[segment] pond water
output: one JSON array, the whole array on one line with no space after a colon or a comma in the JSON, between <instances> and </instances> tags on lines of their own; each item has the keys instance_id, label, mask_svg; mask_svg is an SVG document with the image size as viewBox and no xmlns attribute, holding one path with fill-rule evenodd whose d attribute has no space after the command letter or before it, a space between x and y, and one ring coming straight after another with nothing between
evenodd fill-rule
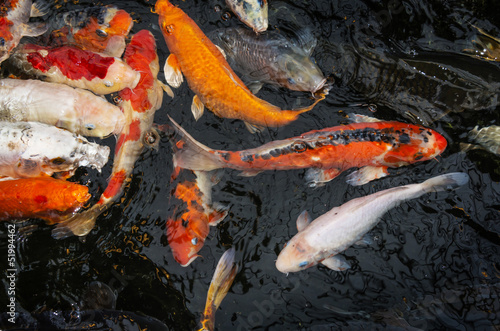
<instances>
[{"instance_id":1,"label":"pond water","mask_svg":"<svg viewBox=\"0 0 500 331\"><path fill-rule=\"evenodd\" d=\"M198 327L210 282L218 260L227 249L234 246L239 269L232 286L216 314L215 327L219 330L290 330L415 329L494 330L500 326L500 157L483 150L461 152L460 145L474 126L499 125L499 106L452 114L427 125L445 136L449 143L446 151L434 160L392 170L390 176L359 187L348 186L345 181L349 170L322 187L310 188L304 183L305 170L267 171L252 177L241 177L237 171L225 170L222 179L213 189L213 200L229 207L229 216L211 230L198 259L187 267L182 267L174 260L166 238L165 220L174 207L167 203L171 192L172 150L166 137L162 138L159 148L145 151L136 163L132 179L123 196L97 223L87 237L55 240L50 236L52 227L37 220L16 224L18 236L16 243L17 278L15 286L17 310L28 324L43 321L72 329L97 329L102 311L81 313L81 301L93 281L108 285L116 294L115 322L109 324L116 329L139 330L140 323L150 321L150 329L193 330ZM496 19L500 3L491 1L328 1L286 1L270 0L270 29L289 30L294 26L310 27L319 40L313 55L325 75L332 75L334 59L331 45L362 44L381 54L460 66L495 86L500 80L499 64L460 54L474 33L472 25L500 34ZM321 266L285 276L275 268L275 261L284 244L297 232L295 221L304 209L314 218L349 200L392 187L418 182L439 174L454 171L466 172L472 178L467 185L455 191L428 194L390 210L373 230L374 244L367 247L350 247L344 254L353 268L337 273ZM249 133L241 121L221 119L208 112L195 122L190 110L193 94L185 83L175 91L175 99L165 96L162 108L156 112L155 123L166 123L169 114L198 140L213 148L232 150L256 147L268 141L296 136L307 131L346 123L345 114L355 113L407 122L412 121L400 110L367 98L363 91L337 81L327 98L290 125L253 134ZM153 1L59 1L61 11L101 4L114 4L130 13L136 22L131 33L147 28L155 35L162 66L169 53L159 29ZM171 1L181 8L206 32L223 27L242 25L221 0ZM310 103L309 94L264 86L258 96L286 110ZM87 169L79 169L75 178L96 193L104 187L113 165L110 161L102 173ZM0 267L7 270L7 225L5 221L0 227ZM8 278L2 277L3 289L0 293L1 311L5 311L9 287ZM4 313L0 326L9 329L18 327L7 322ZM116 140L112 137L101 142L113 148Z\"/></svg>"}]
</instances>

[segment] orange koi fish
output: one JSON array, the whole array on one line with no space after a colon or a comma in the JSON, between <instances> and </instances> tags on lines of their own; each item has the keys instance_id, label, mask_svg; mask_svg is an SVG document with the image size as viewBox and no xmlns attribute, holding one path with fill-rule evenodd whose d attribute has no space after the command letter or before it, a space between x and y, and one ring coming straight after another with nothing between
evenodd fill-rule
<instances>
[{"instance_id":1,"label":"orange koi fish","mask_svg":"<svg viewBox=\"0 0 500 331\"><path fill-rule=\"evenodd\" d=\"M209 225L213 226L225 218L228 211L223 209L215 210L211 208L211 190L212 184L208 177L206 172L193 171L182 169L177 167L174 171L171 182L176 185L170 198L169 205L173 207L173 212L167 221L167 236L169 245L176 261L184 267L188 265L199 256L197 254L203 246L205 240L209 233Z\"/></svg>"},{"instance_id":2,"label":"orange koi fish","mask_svg":"<svg viewBox=\"0 0 500 331\"><path fill-rule=\"evenodd\" d=\"M8 178L0 180L0 220L7 220L31 218L38 218L46 220L51 225L59 216L75 212L87 202L91 197L86 186L60 179L56 179L51 177L40 177L38 178L30 178L14 179Z\"/></svg>"},{"instance_id":3,"label":"orange koi fish","mask_svg":"<svg viewBox=\"0 0 500 331\"><path fill-rule=\"evenodd\" d=\"M311 106L294 110L283 110L253 95L231 68L220 51L201 30L192 19L187 16L183 11L166 0L160 0L156 2L155 10L159 15L159 24L168 47L171 53L165 65L164 72L168 83L174 87L178 87L182 83L184 74L189 86L196 93L191 108L195 119L199 119L203 113L205 107L220 117L244 120L251 132L264 127L277 127L285 125L297 119L299 115L312 109L324 96L316 100Z\"/></svg>"},{"instance_id":4,"label":"orange koi fish","mask_svg":"<svg viewBox=\"0 0 500 331\"><path fill-rule=\"evenodd\" d=\"M97 217L111 206L119 197L123 191L128 178L132 172L135 162L142 152L145 146L149 144L149 140L156 132L152 127L155 111L162 105L163 92L162 85L157 79L159 68L158 57L156 51L156 44L153 36L148 30L141 30L133 36L125 51L124 58L125 62L135 70L141 73L141 79L134 89L126 88L118 93L121 100L120 106L125 115L126 123L118 138L116 146L112 173L107 187L96 204L89 209L75 215L57 225L53 232L54 238L64 238L71 235L83 236L90 232L94 225Z\"/></svg>"},{"instance_id":5,"label":"orange koi fish","mask_svg":"<svg viewBox=\"0 0 500 331\"><path fill-rule=\"evenodd\" d=\"M214 330L215 313L229 290L235 278L238 268L235 264L234 260L235 258L235 251L233 247L223 254L218 263L211 282L207 296L205 308L201 321L202 328L198 331L203 331Z\"/></svg>"},{"instance_id":6,"label":"orange koi fish","mask_svg":"<svg viewBox=\"0 0 500 331\"><path fill-rule=\"evenodd\" d=\"M100 54L71 46L65 46L53 48L29 44L25 44L14 52L9 61L26 74L40 78L53 83L62 83L74 87L87 89L97 94L108 94L119 91L125 88L134 88L137 84L140 78L140 74L134 70L122 60L117 57L104 56Z\"/></svg>"},{"instance_id":7,"label":"orange koi fish","mask_svg":"<svg viewBox=\"0 0 500 331\"><path fill-rule=\"evenodd\" d=\"M207 171L220 168L229 168L243 171L244 175L251 176L265 170L280 170L309 168L306 174L307 181L312 186L330 181L344 171L354 167L361 168L348 176L348 183L352 185L362 185L372 180L388 175L387 169L411 164L432 159L444 151L447 145L446 139L438 133L425 127L393 121L364 122L332 127L308 132L296 137L273 141L252 149L237 151L214 150L199 143L175 122L171 118L174 132L174 165L187 169Z\"/></svg>"},{"instance_id":8,"label":"orange koi fish","mask_svg":"<svg viewBox=\"0 0 500 331\"><path fill-rule=\"evenodd\" d=\"M9 57L10 52L16 47L23 36L38 36L46 32L47 28L46 24L32 23L28 22L30 17L42 16L46 13L43 12L33 4L31 0L2 0L0 8L0 64Z\"/></svg>"},{"instance_id":9,"label":"orange koi fish","mask_svg":"<svg viewBox=\"0 0 500 331\"><path fill-rule=\"evenodd\" d=\"M71 44L86 50L97 52L116 57L121 57L126 46L125 39L129 33L133 25L133 21L130 15L126 11L119 9L114 6L95 6L93 7L71 11L58 15L53 19L51 33L46 39L44 43L53 46L59 46Z\"/></svg>"}]
</instances>

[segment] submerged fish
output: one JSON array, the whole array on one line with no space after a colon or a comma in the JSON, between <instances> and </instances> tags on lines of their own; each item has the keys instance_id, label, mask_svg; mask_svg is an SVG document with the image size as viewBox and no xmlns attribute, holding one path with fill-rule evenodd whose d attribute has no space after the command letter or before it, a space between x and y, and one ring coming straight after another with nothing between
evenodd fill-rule
<instances>
[{"instance_id":1,"label":"submerged fish","mask_svg":"<svg viewBox=\"0 0 500 331\"><path fill-rule=\"evenodd\" d=\"M478 125L472 130L468 133L468 138L474 142L478 144L484 149L488 151L497 155L500 155L500 126L492 125L493 126L484 127L478 130ZM462 144L465 146L464 150L474 149L475 147L474 145Z\"/></svg>"},{"instance_id":2,"label":"submerged fish","mask_svg":"<svg viewBox=\"0 0 500 331\"><path fill-rule=\"evenodd\" d=\"M242 74L242 78L247 84L253 93L257 93L265 82L297 91L308 91L314 93L324 87L326 79L317 65L310 59L315 43L314 37L306 29L301 35L308 47L301 46L298 41L293 41L276 32L270 31L262 35L257 35L245 28L228 28L215 30L207 35L215 44L223 49L229 64L235 71Z\"/></svg>"},{"instance_id":3,"label":"submerged fish","mask_svg":"<svg viewBox=\"0 0 500 331\"><path fill-rule=\"evenodd\" d=\"M29 23L29 18L44 15L35 5L33 5L31 0L2 0L0 8L0 64L9 57L10 52L16 47L23 36L38 36L46 32L47 28L47 25L40 23Z\"/></svg>"},{"instance_id":4,"label":"submerged fish","mask_svg":"<svg viewBox=\"0 0 500 331\"><path fill-rule=\"evenodd\" d=\"M226 4L241 21L252 29L256 33L262 32L267 30L268 26L268 4L267 0L226 0Z\"/></svg>"},{"instance_id":5,"label":"submerged fish","mask_svg":"<svg viewBox=\"0 0 500 331\"><path fill-rule=\"evenodd\" d=\"M95 6L67 12L56 15L51 21L51 29L50 35L44 38L43 43L52 46L75 45L86 50L97 52L116 57L121 57L126 46L125 39L128 35L133 25L133 21L130 15L124 10L119 9L114 6Z\"/></svg>"},{"instance_id":6,"label":"submerged fish","mask_svg":"<svg viewBox=\"0 0 500 331\"><path fill-rule=\"evenodd\" d=\"M367 196L354 199L340 206L336 207L312 221L306 211L301 214L297 220L298 233L288 242L278 256L276 263L277 269L284 273L300 271L317 264L321 263L333 270L344 270L350 267L346 260L337 255L353 244L362 241L363 236L375 226L386 212L404 201L417 198L426 193L442 191L449 189L453 189L466 184L470 177L464 173L450 173L431 178L419 184L412 184L388 189Z\"/></svg>"},{"instance_id":7,"label":"submerged fish","mask_svg":"<svg viewBox=\"0 0 500 331\"><path fill-rule=\"evenodd\" d=\"M89 209L74 215L58 225L53 231L53 237L60 239L72 235L83 236L89 233L92 229L98 216L108 209L121 195L132 172L136 161L141 154L145 146L151 145L150 139L154 140L156 132L152 127L155 111L160 108L163 98L163 85L156 79L159 71L159 66L155 40L150 31L142 30L133 35L125 51L124 58L125 62L133 68L141 73L141 78L138 85L133 89L126 88L118 93L121 100L120 106L126 118L126 123L118 138L115 150L113 169L106 188L98 202Z\"/></svg>"},{"instance_id":8,"label":"submerged fish","mask_svg":"<svg viewBox=\"0 0 500 331\"><path fill-rule=\"evenodd\" d=\"M223 254L218 263L211 282L208 293L204 312L201 321L202 327L199 331L214 330L215 313L229 290L235 278L238 268L235 264L234 260L235 258L235 251L233 247Z\"/></svg>"},{"instance_id":9,"label":"submerged fish","mask_svg":"<svg viewBox=\"0 0 500 331\"><path fill-rule=\"evenodd\" d=\"M209 233L209 226L213 226L225 218L227 214L227 210L220 208L217 210L212 209L211 194L212 183L208 177L210 176L205 172L185 170L177 167L174 171L171 181L175 187L169 201L169 205L173 207L173 213L167 220L167 238L175 260L184 267L188 265L199 256L197 254L203 246L205 240Z\"/></svg>"},{"instance_id":10,"label":"submerged fish","mask_svg":"<svg viewBox=\"0 0 500 331\"><path fill-rule=\"evenodd\" d=\"M71 87L66 85L35 80L0 79L0 121L35 121L57 126L85 136L105 137L114 134L118 134L124 126L125 117L120 108L110 103L105 99L85 90Z\"/></svg>"},{"instance_id":11,"label":"submerged fish","mask_svg":"<svg viewBox=\"0 0 500 331\"><path fill-rule=\"evenodd\" d=\"M110 152L110 148L86 140L83 136L79 136L66 130L42 123L32 122L0 122L0 176L6 176L15 178L26 177L50 176L55 173L62 173L66 176L72 175L79 166L89 166L99 170L106 164Z\"/></svg>"},{"instance_id":12,"label":"submerged fish","mask_svg":"<svg viewBox=\"0 0 500 331\"><path fill-rule=\"evenodd\" d=\"M174 165L187 169L208 171L220 168L229 168L243 171L243 175L254 175L265 170L307 169L306 178L312 186L330 181L344 171L354 167L361 168L348 176L348 183L352 185L362 185L372 180L386 176L388 167L399 167L436 158L447 146L447 140L437 132L420 126L398 122L383 122L355 123L307 132L297 137L273 141L256 148L238 151L213 150L196 141L171 118L171 130L175 130L174 141Z\"/></svg>"},{"instance_id":13,"label":"submerged fish","mask_svg":"<svg viewBox=\"0 0 500 331\"><path fill-rule=\"evenodd\" d=\"M500 61L500 38L490 35L480 28L472 25L478 32L474 39L470 40L473 46L473 49L464 49L463 51L469 55L483 59L491 61Z\"/></svg>"},{"instance_id":14,"label":"submerged fish","mask_svg":"<svg viewBox=\"0 0 500 331\"><path fill-rule=\"evenodd\" d=\"M424 125L428 125L434 121L438 120L450 112L460 112L470 110L479 110L492 109L498 105L500 100L498 96L499 83L491 83L467 70L443 63L438 63L435 54L433 59L403 59L366 48L347 45L330 45L329 54L333 62L334 69L333 74L338 81L360 93L371 103L386 106L400 113L411 120ZM441 61L446 62L444 56Z\"/></svg>"},{"instance_id":15,"label":"submerged fish","mask_svg":"<svg viewBox=\"0 0 500 331\"><path fill-rule=\"evenodd\" d=\"M57 83L63 83L70 86L87 89L97 94L108 94L119 91L125 88L134 88L137 84L140 78L140 73L134 70L119 58L106 56L90 51L86 51L76 47L70 46L65 46L53 48L30 44L26 44L16 50L9 60L9 62L26 74L35 78L41 78L47 81Z\"/></svg>"},{"instance_id":16,"label":"submerged fish","mask_svg":"<svg viewBox=\"0 0 500 331\"><path fill-rule=\"evenodd\" d=\"M194 21L186 15L183 11L166 0L160 0L156 2L155 10L159 17L159 23L166 43L171 53L166 62L164 70L167 81L171 86L178 87L182 83L184 74L190 88L194 91L195 95L191 109L196 120L201 117L205 107L220 117L244 120L251 131L257 130L263 127L276 127L285 125L297 119L299 115L312 109L324 96L314 102L311 106L294 110L282 110L278 107L256 97L250 91L232 70L222 54L217 48L204 34Z\"/></svg>"},{"instance_id":17,"label":"submerged fish","mask_svg":"<svg viewBox=\"0 0 500 331\"><path fill-rule=\"evenodd\" d=\"M4 179L0 180L0 220L8 220L32 218L39 218L51 223L55 221L59 217L76 211L86 203L91 197L86 186L50 177L40 177L38 178Z\"/></svg>"}]
</instances>

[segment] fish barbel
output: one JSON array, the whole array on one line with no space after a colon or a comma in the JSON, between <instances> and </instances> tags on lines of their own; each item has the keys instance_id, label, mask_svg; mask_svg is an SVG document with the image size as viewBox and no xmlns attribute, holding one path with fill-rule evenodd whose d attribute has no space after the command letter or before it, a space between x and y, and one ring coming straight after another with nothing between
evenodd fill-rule
<instances>
[{"instance_id":1,"label":"fish barbel","mask_svg":"<svg viewBox=\"0 0 500 331\"><path fill-rule=\"evenodd\" d=\"M79 166L89 166L95 168L99 171L107 163L110 150L109 146L101 146L96 143L87 141L83 136L79 136L66 130L42 123L32 122L0 122L0 176L6 176L15 178L26 177L50 176L55 173L65 173L65 176L71 176Z\"/></svg>"},{"instance_id":2,"label":"fish barbel","mask_svg":"<svg viewBox=\"0 0 500 331\"><path fill-rule=\"evenodd\" d=\"M233 247L223 254L218 263L211 282L207 296L205 308L201 322L202 328L198 331L214 331L215 313L229 290L235 278L238 268L235 264L235 251Z\"/></svg>"},{"instance_id":3,"label":"fish barbel","mask_svg":"<svg viewBox=\"0 0 500 331\"><path fill-rule=\"evenodd\" d=\"M86 8L80 9L58 14L51 20L50 35L43 38L43 44L52 46L75 45L85 50L97 52L116 57L121 57L124 51L126 44L125 40L129 33L133 25L133 21L129 13L114 6L93 6Z\"/></svg>"},{"instance_id":4,"label":"fish barbel","mask_svg":"<svg viewBox=\"0 0 500 331\"><path fill-rule=\"evenodd\" d=\"M178 87L182 83L184 75L190 88L195 94L191 109L196 120L203 114L204 106L219 117L243 120L252 132L265 127L276 127L285 125L297 119L300 114L309 111L321 100L326 96L326 90L311 106L293 110L282 110L266 101L258 98L247 88L230 67L222 54L190 17L185 14L181 9L173 5L167 0L160 0L156 2L155 10L159 17L159 23L166 43L171 53L166 62L164 70L167 81L172 87Z\"/></svg>"},{"instance_id":5,"label":"fish barbel","mask_svg":"<svg viewBox=\"0 0 500 331\"><path fill-rule=\"evenodd\" d=\"M432 159L444 151L447 145L446 139L437 132L421 126L397 122L369 122L355 123L307 132L297 137L273 141L256 148L238 151L215 150L203 145L195 140L171 118L171 125L162 126L166 132L173 133L174 165L187 169L208 171L221 168L229 168L242 171L244 175L251 176L265 170L284 170L309 168L305 177L312 187L330 181L344 171L354 167L361 168L348 176L348 183L352 185L362 185L372 180L388 175L388 167L399 167Z\"/></svg>"},{"instance_id":6,"label":"fish barbel","mask_svg":"<svg viewBox=\"0 0 500 331\"><path fill-rule=\"evenodd\" d=\"M146 146L150 145L149 138L156 140L154 136L156 132L152 127L155 111L160 108L163 98L163 86L157 79L159 68L158 57L156 51L156 45L153 35L147 30L142 30L133 35L125 51L124 58L125 62L133 68L141 73L141 78L138 85L133 89L126 88L118 93L121 100L120 105L126 119L126 123L118 138L115 151L112 173L107 186L97 203L90 208L69 218L58 224L52 233L53 237L60 239L72 235L83 236L89 233L92 229L98 216L108 209L121 195L132 172L136 161Z\"/></svg>"},{"instance_id":7,"label":"fish barbel","mask_svg":"<svg viewBox=\"0 0 500 331\"><path fill-rule=\"evenodd\" d=\"M417 198L427 193L443 191L449 189L454 189L466 184L470 177L464 173L450 173L431 178L419 184L413 184L387 189L367 196L354 199L340 206L336 207L312 221L306 212L302 213L297 220L298 233L288 242L278 256L276 263L277 269L284 273L301 271L321 262L332 270L344 270L350 267L346 260L336 255L355 243L362 241L362 237L376 225L384 214L404 201Z\"/></svg>"},{"instance_id":8,"label":"fish barbel","mask_svg":"<svg viewBox=\"0 0 500 331\"><path fill-rule=\"evenodd\" d=\"M51 177L37 177L39 178L4 179L0 180L0 220L8 220L32 218L38 218L43 219L50 224L58 219L58 217L74 212L84 205L91 197L86 186L60 179L56 179Z\"/></svg>"},{"instance_id":9,"label":"fish barbel","mask_svg":"<svg viewBox=\"0 0 500 331\"><path fill-rule=\"evenodd\" d=\"M67 129L72 132L86 136L106 137L112 134L118 134L122 129L125 122L125 117L120 108L110 103L105 99L85 90L71 87L66 85L35 80L6 79L0 79L0 121L37 121Z\"/></svg>"},{"instance_id":10,"label":"fish barbel","mask_svg":"<svg viewBox=\"0 0 500 331\"><path fill-rule=\"evenodd\" d=\"M294 41L274 31L270 31L265 34L257 35L244 28L225 28L215 30L207 35L215 44L223 49L229 64L240 76L254 94L258 92L264 83L269 83L297 91L308 91L314 94L325 85L326 79L320 69L310 57L316 43L314 37L309 30L305 30L299 34L303 41Z\"/></svg>"},{"instance_id":11,"label":"fish barbel","mask_svg":"<svg viewBox=\"0 0 500 331\"><path fill-rule=\"evenodd\" d=\"M54 83L62 83L74 87L86 89L101 95L108 94L119 91L125 88L134 88L137 84L140 78L140 73L134 70L119 58L102 55L94 52L83 50L79 48L71 46L64 46L53 48L29 44L24 44L16 50L8 61L23 72L22 73Z\"/></svg>"},{"instance_id":12,"label":"fish barbel","mask_svg":"<svg viewBox=\"0 0 500 331\"><path fill-rule=\"evenodd\" d=\"M226 0L226 4L241 21L252 29L256 33L263 32L267 30L268 26L268 0Z\"/></svg>"},{"instance_id":13,"label":"fish barbel","mask_svg":"<svg viewBox=\"0 0 500 331\"><path fill-rule=\"evenodd\" d=\"M28 22L30 17L41 16L45 14L34 5L31 0L2 0L0 8L0 64L9 57L10 52L16 47L23 36L38 36L46 32L47 28L47 24L31 23Z\"/></svg>"},{"instance_id":14,"label":"fish barbel","mask_svg":"<svg viewBox=\"0 0 500 331\"><path fill-rule=\"evenodd\" d=\"M216 210L212 208L211 193L212 183L209 176L206 172L183 169L176 167L171 177L171 183L174 187L173 191L169 200L169 204L173 209L171 216L169 216L166 223L167 231L167 239L175 259L181 266L186 267L199 256L197 254L203 246L206 238L209 233L209 227L214 226L224 219L228 213L226 209L220 207Z\"/></svg>"}]
</instances>

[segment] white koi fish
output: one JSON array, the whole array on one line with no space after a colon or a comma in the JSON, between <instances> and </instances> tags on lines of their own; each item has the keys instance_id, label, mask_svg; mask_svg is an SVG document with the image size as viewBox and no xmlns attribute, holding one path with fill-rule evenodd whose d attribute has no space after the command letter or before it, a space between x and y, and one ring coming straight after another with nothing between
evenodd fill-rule
<instances>
[{"instance_id":1,"label":"white koi fish","mask_svg":"<svg viewBox=\"0 0 500 331\"><path fill-rule=\"evenodd\" d=\"M388 189L363 197L357 198L331 210L312 221L305 210L297 220L298 233L289 241L280 253L276 262L277 269L284 273L300 271L317 264L321 263L333 270L340 271L351 267L344 258L337 255L353 244L360 242L366 233L376 226L386 212L404 201L417 198L424 194L458 188L468 182L469 176L464 173L450 173L431 178L419 184L412 184Z\"/></svg>"},{"instance_id":2,"label":"white koi fish","mask_svg":"<svg viewBox=\"0 0 500 331\"><path fill-rule=\"evenodd\" d=\"M74 88L63 84L52 83L35 80L1 79L0 84L0 121L32 121L44 123L67 129L72 132L86 136L103 137L120 133L125 123L125 117L120 108L110 103L105 99L86 90Z\"/></svg>"},{"instance_id":3,"label":"white koi fish","mask_svg":"<svg viewBox=\"0 0 500 331\"><path fill-rule=\"evenodd\" d=\"M65 172L69 176L80 166L88 166L93 167L100 171L103 166L107 163L110 150L109 146L100 146L99 144L87 141L84 137L50 125L36 122L0 122L0 176L6 176L16 178L29 177L50 176L55 173Z\"/></svg>"}]
</instances>

